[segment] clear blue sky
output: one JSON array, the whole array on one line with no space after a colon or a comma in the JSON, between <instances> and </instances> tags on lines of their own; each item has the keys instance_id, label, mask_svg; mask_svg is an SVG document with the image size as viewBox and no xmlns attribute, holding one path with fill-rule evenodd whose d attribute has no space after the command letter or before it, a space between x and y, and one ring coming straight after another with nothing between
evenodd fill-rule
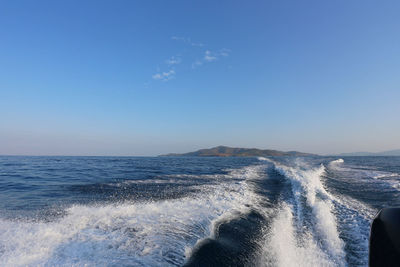
<instances>
[{"instance_id":1,"label":"clear blue sky","mask_svg":"<svg viewBox=\"0 0 400 267\"><path fill-rule=\"evenodd\" d=\"M360 151L378 151L400 148L400 2L359 0L325 1L120 1L10 1L0 2L0 154L67 155L155 155L168 152L181 152L219 145L266 148L321 153Z\"/></svg>"}]
</instances>

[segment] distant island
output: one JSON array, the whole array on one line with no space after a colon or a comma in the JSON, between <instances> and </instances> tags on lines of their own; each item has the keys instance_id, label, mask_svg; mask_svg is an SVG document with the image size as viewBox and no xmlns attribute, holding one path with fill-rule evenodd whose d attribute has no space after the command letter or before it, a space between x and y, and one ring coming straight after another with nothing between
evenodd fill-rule
<instances>
[{"instance_id":1,"label":"distant island","mask_svg":"<svg viewBox=\"0 0 400 267\"><path fill-rule=\"evenodd\" d=\"M380 152L360 152L346 153L342 153L337 156L400 156L400 149L396 149L398 150L392 150Z\"/></svg>"},{"instance_id":2,"label":"distant island","mask_svg":"<svg viewBox=\"0 0 400 267\"><path fill-rule=\"evenodd\" d=\"M295 151L290 151L286 152L282 151L265 149L247 148L236 148L225 146L218 146L208 149L201 149L193 152L183 153L172 153L163 155L159 155L164 157L175 156L202 157L252 157L257 156L261 157L272 156L314 156L315 154L306 153Z\"/></svg>"}]
</instances>

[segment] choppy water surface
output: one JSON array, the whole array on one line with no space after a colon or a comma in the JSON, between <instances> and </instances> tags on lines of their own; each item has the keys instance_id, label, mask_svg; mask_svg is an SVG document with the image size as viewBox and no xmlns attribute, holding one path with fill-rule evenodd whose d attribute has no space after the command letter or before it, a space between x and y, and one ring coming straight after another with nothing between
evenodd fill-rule
<instances>
[{"instance_id":1,"label":"choppy water surface","mask_svg":"<svg viewBox=\"0 0 400 267\"><path fill-rule=\"evenodd\" d=\"M123 157L0 157L0 266L7 266L203 266L367 266L369 225L374 215L381 207L400 205L400 157L347 157L342 159L323 157L297 158L155 158Z\"/></svg>"}]
</instances>

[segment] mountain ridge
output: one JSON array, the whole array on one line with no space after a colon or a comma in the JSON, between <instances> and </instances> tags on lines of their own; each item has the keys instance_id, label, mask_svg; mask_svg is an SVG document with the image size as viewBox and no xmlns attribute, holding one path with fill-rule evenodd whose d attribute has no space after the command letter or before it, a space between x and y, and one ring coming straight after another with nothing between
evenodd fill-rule
<instances>
[{"instance_id":1,"label":"mountain ridge","mask_svg":"<svg viewBox=\"0 0 400 267\"><path fill-rule=\"evenodd\" d=\"M166 157L177 156L200 157L242 157L265 156L314 156L315 154L301 152L295 151L283 151L267 149L247 148L239 148L224 146L219 146L206 149L201 149L196 151L185 153L172 153L161 155L160 156Z\"/></svg>"}]
</instances>

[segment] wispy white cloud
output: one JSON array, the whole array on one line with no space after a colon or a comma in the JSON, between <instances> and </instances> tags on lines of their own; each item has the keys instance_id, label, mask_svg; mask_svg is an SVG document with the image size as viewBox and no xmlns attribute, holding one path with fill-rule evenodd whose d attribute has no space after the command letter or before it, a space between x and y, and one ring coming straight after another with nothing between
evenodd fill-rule
<instances>
[{"instance_id":1,"label":"wispy white cloud","mask_svg":"<svg viewBox=\"0 0 400 267\"><path fill-rule=\"evenodd\" d=\"M163 72L157 73L152 76L153 79L156 80L167 81L173 79L175 76L175 71L171 69L167 72Z\"/></svg>"},{"instance_id":2,"label":"wispy white cloud","mask_svg":"<svg viewBox=\"0 0 400 267\"><path fill-rule=\"evenodd\" d=\"M228 57L231 51L232 50L224 48L219 51L219 55L224 57Z\"/></svg>"},{"instance_id":3,"label":"wispy white cloud","mask_svg":"<svg viewBox=\"0 0 400 267\"><path fill-rule=\"evenodd\" d=\"M211 50L206 50L204 53L204 55L201 60L197 60L192 63L192 68L195 68L204 64L204 63L208 63L216 61L223 57L227 57L231 54L230 53L231 50L224 48L222 49L221 49L216 52L210 51Z\"/></svg>"},{"instance_id":4,"label":"wispy white cloud","mask_svg":"<svg viewBox=\"0 0 400 267\"><path fill-rule=\"evenodd\" d=\"M203 43L199 43L191 42L190 44L193 46L203 47L205 45Z\"/></svg>"},{"instance_id":5,"label":"wispy white cloud","mask_svg":"<svg viewBox=\"0 0 400 267\"><path fill-rule=\"evenodd\" d=\"M173 36L170 38L173 40L187 42L191 39L189 38L183 37Z\"/></svg>"},{"instance_id":6,"label":"wispy white cloud","mask_svg":"<svg viewBox=\"0 0 400 267\"><path fill-rule=\"evenodd\" d=\"M197 67L202 65L204 63L200 60L196 60L196 61L192 63L192 69L196 68Z\"/></svg>"},{"instance_id":7,"label":"wispy white cloud","mask_svg":"<svg viewBox=\"0 0 400 267\"><path fill-rule=\"evenodd\" d=\"M210 62L214 61L218 59L217 56L210 51L208 50L205 51L204 59L205 61Z\"/></svg>"},{"instance_id":8,"label":"wispy white cloud","mask_svg":"<svg viewBox=\"0 0 400 267\"><path fill-rule=\"evenodd\" d=\"M172 36L171 39L177 41L181 41L192 46L196 46L201 47L205 45L203 43L195 42L192 41L191 38L187 37L184 37Z\"/></svg>"},{"instance_id":9,"label":"wispy white cloud","mask_svg":"<svg viewBox=\"0 0 400 267\"><path fill-rule=\"evenodd\" d=\"M164 62L166 62L166 64L171 65L176 65L181 63L182 61L180 57L174 57L174 56L172 57Z\"/></svg>"},{"instance_id":10,"label":"wispy white cloud","mask_svg":"<svg viewBox=\"0 0 400 267\"><path fill-rule=\"evenodd\" d=\"M210 62L217 60L221 57L228 57L230 53L231 50L229 49L223 48L216 52L211 52L213 51L207 50L205 51L204 60Z\"/></svg>"}]
</instances>

